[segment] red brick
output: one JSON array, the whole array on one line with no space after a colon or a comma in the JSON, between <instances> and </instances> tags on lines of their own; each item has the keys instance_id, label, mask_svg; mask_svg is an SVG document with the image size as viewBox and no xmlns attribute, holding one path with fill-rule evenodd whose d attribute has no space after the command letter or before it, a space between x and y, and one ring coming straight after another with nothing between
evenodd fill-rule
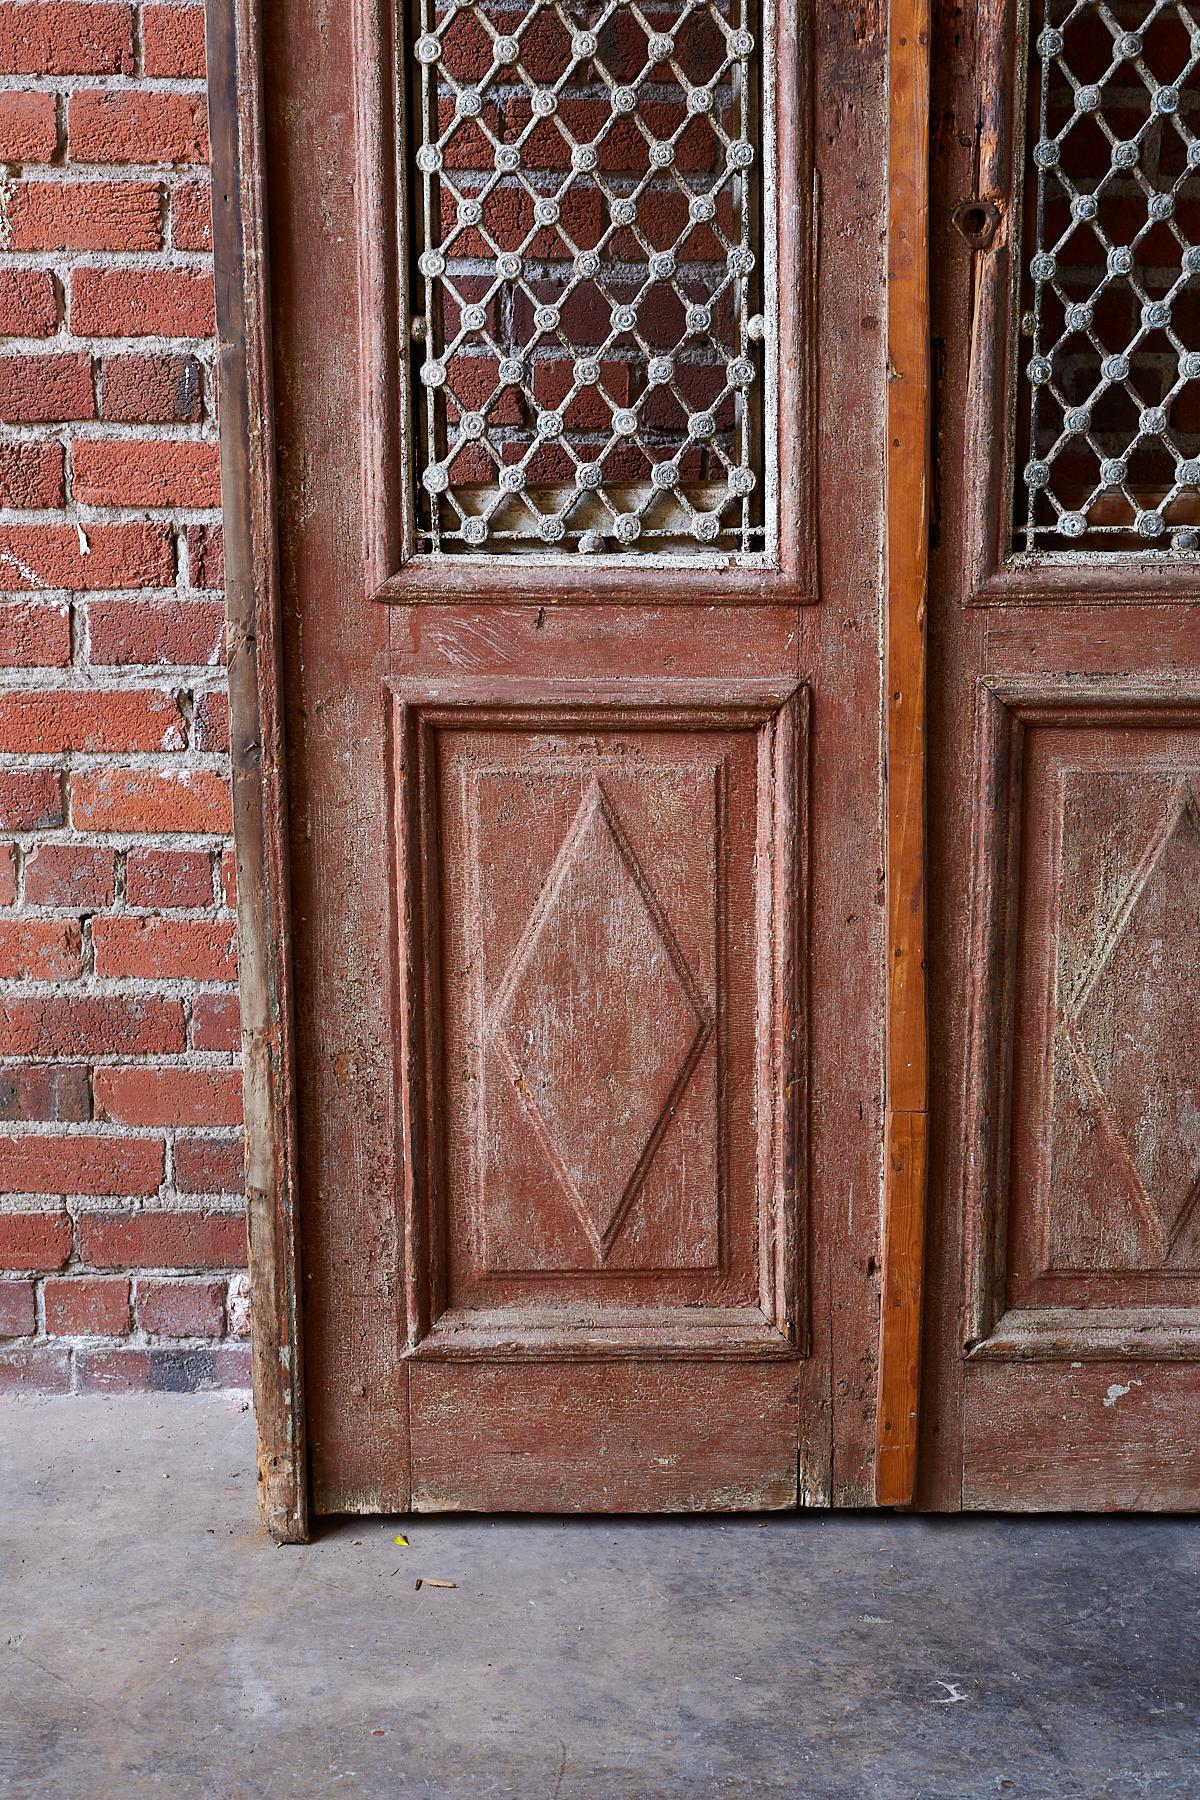
<instances>
[{"instance_id":1,"label":"red brick","mask_svg":"<svg viewBox=\"0 0 1200 1800\"><path fill-rule=\"evenodd\" d=\"M92 1266L114 1268L240 1269L246 1260L245 1220L237 1214L156 1211L85 1213L80 1218L80 1246L83 1259Z\"/></svg>"},{"instance_id":2,"label":"red brick","mask_svg":"<svg viewBox=\"0 0 1200 1800\"><path fill-rule=\"evenodd\" d=\"M64 504L64 451L61 443L41 441L14 441L0 444L0 506L16 508L53 508Z\"/></svg>"},{"instance_id":3,"label":"red brick","mask_svg":"<svg viewBox=\"0 0 1200 1800\"><path fill-rule=\"evenodd\" d=\"M72 655L70 609L66 603L38 604L19 602L0 603L0 667L67 667Z\"/></svg>"},{"instance_id":4,"label":"red brick","mask_svg":"<svg viewBox=\"0 0 1200 1800\"><path fill-rule=\"evenodd\" d=\"M52 276L44 270L2 270L0 274L0 336L46 338L58 330L58 312L57 299ZM0 414L9 422L14 422L6 410L0 407Z\"/></svg>"},{"instance_id":5,"label":"red brick","mask_svg":"<svg viewBox=\"0 0 1200 1800\"><path fill-rule=\"evenodd\" d=\"M88 912L111 906L115 891L115 853L109 849L66 843L43 843L32 847L25 860L25 901L31 906L68 907Z\"/></svg>"},{"instance_id":6,"label":"red brick","mask_svg":"<svg viewBox=\"0 0 1200 1800\"><path fill-rule=\"evenodd\" d=\"M79 773L71 777L72 818L77 829L130 832L183 832L226 835L231 827L231 810L228 784L223 777L207 771L189 770L180 771L114 768L95 772Z\"/></svg>"},{"instance_id":7,"label":"red brick","mask_svg":"<svg viewBox=\"0 0 1200 1800\"><path fill-rule=\"evenodd\" d=\"M48 690L0 695L0 752L21 754L69 751L166 751L184 748L186 740L178 704L173 696L150 690Z\"/></svg>"},{"instance_id":8,"label":"red brick","mask_svg":"<svg viewBox=\"0 0 1200 1800\"><path fill-rule=\"evenodd\" d=\"M34 1334L37 1324L36 1305L33 1283L25 1281L0 1280L0 1338L11 1338Z\"/></svg>"},{"instance_id":9,"label":"red brick","mask_svg":"<svg viewBox=\"0 0 1200 1800\"><path fill-rule=\"evenodd\" d=\"M211 201L208 182L185 182L175 189L171 197L171 241L176 248L195 251L210 251L212 246Z\"/></svg>"},{"instance_id":10,"label":"red brick","mask_svg":"<svg viewBox=\"0 0 1200 1800\"><path fill-rule=\"evenodd\" d=\"M206 74L204 8L198 5L182 6L149 4L144 7L142 21L143 68L146 76L203 80Z\"/></svg>"},{"instance_id":11,"label":"red brick","mask_svg":"<svg viewBox=\"0 0 1200 1800\"><path fill-rule=\"evenodd\" d=\"M39 980L62 981L78 979L82 972L82 945L80 924L73 920L22 918L0 918L0 980Z\"/></svg>"},{"instance_id":12,"label":"red brick","mask_svg":"<svg viewBox=\"0 0 1200 1800\"><path fill-rule=\"evenodd\" d=\"M171 586L174 579L174 548L170 526L140 523L86 524L82 543L76 525L0 525L0 589L15 591L36 587L48 589L91 590Z\"/></svg>"},{"instance_id":13,"label":"red brick","mask_svg":"<svg viewBox=\"0 0 1200 1800\"><path fill-rule=\"evenodd\" d=\"M148 355L106 356L101 365L101 413L106 420L128 423L199 423L203 413L202 365L195 356L162 354Z\"/></svg>"},{"instance_id":14,"label":"red brick","mask_svg":"<svg viewBox=\"0 0 1200 1800\"><path fill-rule=\"evenodd\" d=\"M63 1064L34 1065L0 1067L0 1120L7 1122L82 1122L91 1117L91 1099L87 1068Z\"/></svg>"},{"instance_id":15,"label":"red brick","mask_svg":"<svg viewBox=\"0 0 1200 1800\"><path fill-rule=\"evenodd\" d=\"M111 996L61 996L49 994L35 998L12 999L0 1006L0 1055L74 1056L172 1054L186 1047L185 1021L181 1002L147 995Z\"/></svg>"},{"instance_id":16,"label":"red brick","mask_svg":"<svg viewBox=\"0 0 1200 1800\"><path fill-rule=\"evenodd\" d=\"M37 1135L0 1138L0 1186L9 1193L147 1196L155 1194L163 1180L164 1148L162 1141L136 1138ZM0 1266L10 1266L0 1253Z\"/></svg>"},{"instance_id":17,"label":"red brick","mask_svg":"<svg viewBox=\"0 0 1200 1800\"><path fill-rule=\"evenodd\" d=\"M90 357L86 353L74 352L62 354L18 356L0 360L0 417L7 423L52 423L64 420L89 420L95 417L95 401Z\"/></svg>"},{"instance_id":18,"label":"red brick","mask_svg":"<svg viewBox=\"0 0 1200 1800\"><path fill-rule=\"evenodd\" d=\"M26 252L61 250L134 252L159 250L163 241L161 193L157 185L143 182L109 182L66 183L42 181L22 183L15 189L10 203L11 249Z\"/></svg>"},{"instance_id":19,"label":"red brick","mask_svg":"<svg viewBox=\"0 0 1200 1800\"><path fill-rule=\"evenodd\" d=\"M87 74L131 74L134 68L131 9L128 5L83 3L72 0L47 0L37 3L0 4L0 73L44 75Z\"/></svg>"},{"instance_id":20,"label":"red brick","mask_svg":"<svg viewBox=\"0 0 1200 1800\"><path fill-rule=\"evenodd\" d=\"M241 1121L241 1075L237 1069L133 1068L98 1068L93 1075L95 1117L110 1123L140 1126L238 1125Z\"/></svg>"},{"instance_id":21,"label":"red brick","mask_svg":"<svg viewBox=\"0 0 1200 1800\"><path fill-rule=\"evenodd\" d=\"M240 1012L237 994L232 993L198 994L193 1001L191 1039L193 1048L204 1051L233 1053L241 1048ZM240 1111L236 1119L229 1122L240 1122Z\"/></svg>"},{"instance_id":22,"label":"red brick","mask_svg":"<svg viewBox=\"0 0 1200 1800\"><path fill-rule=\"evenodd\" d=\"M220 525L189 525L185 531L190 585L197 588L220 590L224 584L223 533Z\"/></svg>"},{"instance_id":23,"label":"red brick","mask_svg":"<svg viewBox=\"0 0 1200 1800\"><path fill-rule=\"evenodd\" d=\"M220 470L217 444L193 440L112 441L78 440L73 448L73 491L76 499L89 505L135 507L214 507L220 505Z\"/></svg>"},{"instance_id":24,"label":"red brick","mask_svg":"<svg viewBox=\"0 0 1200 1800\"><path fill-rule=\"evenodd\" d=\"M181 1393L250 1386L250 1354L248 1345L206 1345L185 1347L157 1345L149 1347L79 1347L74 1353L80 1393L147 1391ZM21 1353L15 1349L11 1354L14 1358Z\"/></svg>"},{"instance_id":25,"label":"red brick","mask_svg":"<svg viewBox=\"0 0 1200 1800\"><path fill-rule=\"evenodd\" d=\"M28 1345L0 1352L0 1394L67 1393L71 1385L71 1355L69 1351L42 1345Z\"/></svg>"},{"instance_id":26,"label":"red brick","mask_svg":"<svg viewBox=\"0 0 1200 1800\"><path fill-rule=\"evenodd\" d=\"M149 908L180 907L194 908L211 906L213 897L213 855L208 852L137 847L129 850L126 861L126 898L130 905Z\"/></svg>"},{"instance_id":27,"label":"red brick","mask_svg":"<svg viewBox=\"0 0 1200 1800\"><path fill-rule=\"evenodd\" d=\"M196 697L194 709L194 741L198 749L211 752L227 752L230 746L229 713L228 697L224 691L205 693Z\"/></svg>"},{"instance_id":28,"label":"red brick","mask_svg":"<svg viewBox=\"0 0 1200 1800\"><path fill-rule=\"evenodd\" d=\"M69 314L71 329L78 334L105 337L165 336L183 338L210 338L215 327L212 277L175 270L146 270L75 268L71 275Z\"/></svg>"},{"instance_id":29,"label":"red brick","mask_svg":"<svg viewBox=\"0 0 1200 1800\"><path fill-rule=\"evenodd\" d=\"M50 1212L26 1213L0 1213L0 1266L8 1271L43 1270L58 1270L70 1256L73 1240L71 1220L64 1210Z\"/></svg>"},{"instance_id":30,"label":"red brick","mask_svg":"<svg viewBox=\"0 0 1200 1800\"><path fill-rule=\"evenodd\" d=\"M116 600L95 603L88 608L90 661L95 665L214 666L222 660L225 629L224 607L221 601L168 601L150 604L140 601ZM197 730L196 743L202 749L224 748L215 742L201 741L202 733Z\"/></svg>"},{"instance_id":31,"label":"red brick","mask_svg":"<svg viewBox=\"0 0 1200 1800\"><path fill-rule=\"evenodd\" d=\"M16 860L15 845L8 843L0 847L0 906L12 905L16 897Z\"/></svg>"},{"instance_id":32,"label":"red brick","mask_svg":"<svg viewBox=\"0 0 1200 1800\"><path fill-rule=\"evenodd\" d=\"M232 847L228 847L222 853L220 877L224 905L232 909L237 907L237 881L236 854Z\"/></svg>"},{"instance_id":33,"label":"red brick","mask_svg":"<svg viewBox=\"0 0 1200 1800\"><path fill-rule=\"evenodd\" d=\"M176 1338L219 1338L224 1332L224 1283L219 1281L176 1281L144 1278L137 1281L136 1305L139 1327L149 1335Z\"/></svg>"},{"instance_id":34,"label":"red brick","mask_svg":"<svg viewBox=\"0 0 1200 1800\"><path fill-rule=\"evenodd\" d=\"M176 1190L188 1194L238 1194L243 1191L245 1177L242 1139L177 1138L174 1149L174 1177Z\"/></svg>"},{"instance_id":35,"label":"red brick","mask_svg":"<svg viewBox=\"0 0 1200 1800\"><path fill-rule=\"evenodd\" d=\"M237 977L233 926L226 922L147 918L123 916L97 919L92 929L96 974L100 977L231 981Z\"/></svg>"},{"instance_id":36,"label":"red brick","mask_svg":"<svg viewBox=\"0 0 1200 1800\"><path fill-rule=\"evenodd\" d=\"M130 1283L127 1277L68 1276L47 1279L43 1288L46 1332L52 1336L126 1336L130 1329Z\"/></svg>"},{"instance_id":37,"label":"red brick","mask_svg":"<svg viewBox=\"0 0 1200 1800\"><path fill-rule=\"evenodd\" d=\"M19 831L46 829L61 825L64 819L60 771L45 768L34 770L0 770L0 828Z\"/></svg>"},{"instance_id":38,"label":"red brick","mask_svg":"<svg viewBox=\"0 0 1200 1800\"><path fill-rule=\"evenodd\" d=\"M71 94L68 109L67 135L68 155L72 161L137 164L206 162L208 158L207 116L204 95L127 89L85 89Z\"/></svg>"},{"instance_id":39,"label":"red brick","mask_svg":"<svg viewBox=\"0 0 1200 1800\"><path fill-rule=\"evenodd\" d=\"M55 154L57 147L57 113L55 96L51 93L11 91L0 93L0 161L19 164L48 162Z\"/></svg>"},{"instance_id":40,"label":"red brick","mask_svg":"<svg viewBox=\"0 0 1200 1800\"><path fill-rule=\"evenodd\" d=\"M250 1389L252 1382L252 1349L250 1343L242 1344L225 1344L215 1349L212 1356L216 1378L220 1387Z\"/></svg>"}]
</instances>

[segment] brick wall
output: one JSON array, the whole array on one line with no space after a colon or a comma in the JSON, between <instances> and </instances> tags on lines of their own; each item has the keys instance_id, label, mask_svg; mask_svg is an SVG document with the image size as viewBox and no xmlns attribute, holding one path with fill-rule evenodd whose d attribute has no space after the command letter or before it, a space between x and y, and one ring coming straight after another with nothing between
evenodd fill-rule
<instances>
[{"instance_id":1,"label":"brick wall","mask_svg":"<svg viewBox=\"0 0 1200 1800\"><path fill-rule=\"evenodd\" d=\"M0 2L0 1044L0 1388L190 1387L248 1380L233 903L227 768L202 5Z\"/></svg>"}]
</instances>

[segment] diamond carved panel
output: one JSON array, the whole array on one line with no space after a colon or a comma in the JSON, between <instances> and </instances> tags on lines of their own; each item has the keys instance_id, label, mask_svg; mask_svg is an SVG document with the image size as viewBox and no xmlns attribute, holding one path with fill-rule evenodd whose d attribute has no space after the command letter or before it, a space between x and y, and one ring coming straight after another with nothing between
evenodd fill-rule
<instances>
[{"instance_id":1,"label":"diamond carved panel","mask_svg":"<svg viewBox=\"0 0 1200 1800\"><path fill-rule=\"evenodd\" d=\"M1099 948L1065 1009L1062 1037L1072 1063L1068 1081L1077 1082L1092 1123L1091 1136L1100 1138L1117 1184L1148 1223L1159 1261L1167 1263L1192 1219L1200 1190L1200 809L1192 782L1181 783L1159 829L1145 848L1138 869L1105 928ZM1051 1206L1049 1266L1069 1267L1081 1260L1074 1208ZM1140 1232L1108 1233L1116 1253L1139 1242Z\"/></svg>"},{"instance_id":2,"label":"diamond carved panel","mask_svg":"<svg viewBox=\"0 0 1200 1800\"><path fill-rule=\"evenodd\" d=\"M712 1020L600 780L592 779L498 995L489 1033L566 1197L585 1227L601 1262L605 1261L712 1029Z\"/></svg>"},{"instance_id":3,"label":"diamond carved panel","mask_svg":"<svg viewBox=\"0 0 1200 1800\"><path fill-rule=\"evenodd\" d=\"M398 1073L407 1140L406 1227L417 1273L408 1303L410 1342L422 1356L468 1356L498 1344L593 1356L612 1343L771 1356L790 1353L798 1337L804 1101L804 954L801 944L804 692L729 697L729 683L668 683L665 697L632 699L628 684L595 697L490 704L469 678L397 708L395 793L401 825L401 1029Z\"/></svg>"},{"instance_id":4,"label":"diamond carved panel","mask_svg":"<svg viewBox=\"0 0 1200 1800\"><path fill-rule=\"evenodd\" d=\"M982 689L980 732L985 758L977 819L981 856L974 899L972 1048L966 1095L971 1132L964 1199L970 1234L964 1331L969 1353L982 1359L1193 1356L1200 1325L1200 710L1184 698L1132 696L1115 679L1074 676L1046 694L1021 681Z\"/></svg>"}]
</instances>

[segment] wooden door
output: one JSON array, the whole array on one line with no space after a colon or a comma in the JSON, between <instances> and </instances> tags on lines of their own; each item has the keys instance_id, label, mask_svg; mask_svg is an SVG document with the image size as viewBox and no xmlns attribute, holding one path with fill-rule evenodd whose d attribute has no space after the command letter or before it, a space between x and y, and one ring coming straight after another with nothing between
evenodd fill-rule
<instances>
[{"instance_id":1,"label":"wooden door","mask_svg":"<svg viewBox=\"0 0 1200 1800\"><path fill-rule=\"evenodd\" d=\"M252 1101L295 1062L295 1128L251 1161L252 1250L277 1310L261 1331L260 1390L284 1395L263 1438L267 1485L307 1462L315 1511L446 1508L664 1510L862 1503L872 1498L884 1017L880 722L886 42L838 10L740 0L441 0L322 9L269 0L212 29L218 84L241 66L242 144L261 148L262 169L242 167L242 255L269 258L270 318L239 321L253 345L245 434L229 423L228 487L254 483L277 528L282 734L271 719L235 751L260 800L276 775L254 759L285 736L291 956L259 968L258 945L284 936L282 872L267 857L244 964ZM235 636L234 687L276 647ZM303 1494L273 1516L283 1534L303 1530ZM261 429L271 376L275 458Z\"/></svg>"},{"instance_id":2,"label":"wooden door","mask_svg":"<svg viewBox=\"0 0 1200 1800\"><path fill-rule=\"evenodd\" d=\"M937 44L933 232L939 472L931 645L931 940L934 1092L932 1303L926 1342L925 1504L1008 1508L1195 1508L1200 1492L1200 1009L1200 619L1196 611L1200 518L1200 13L1193 5L1040 1L941 11Z\"/></svg>"}]
</instances>

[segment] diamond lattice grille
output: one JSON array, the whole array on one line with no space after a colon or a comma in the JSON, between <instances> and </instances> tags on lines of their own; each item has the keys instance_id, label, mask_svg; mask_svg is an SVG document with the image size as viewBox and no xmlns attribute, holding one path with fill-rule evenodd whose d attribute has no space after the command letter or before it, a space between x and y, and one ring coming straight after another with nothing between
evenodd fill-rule
<instances>
[{"instance_id":1,"label":"diamond lattice grille","mask_svg":"<svg viewBox=\"0 0 1200 1800\"><path fill-rule=\"evenodd\" d=\"M507 0L420 0L420 31L412 48L417 92L413 385L421 456L416 501L417 544L422 551L747 557L766 553L770 470L764 444L764 403L773 319L764 306L762 86L764 55L758 9L746 0Z\"/></svg>"},{"instance_id":2,"label":"diamond lattice grille","mask_svg":"<svg viewBox=\"0 0 1200 1800\"><path fill-rule=\"evenodd\" d=\"M1014 531L1016 549L1025 551L1195 551L1200 543L1200 203L1200 4L1033 0L1022 340L1024 366L1018 401L1018 470Z\"/></svg>"}]
</instances>

